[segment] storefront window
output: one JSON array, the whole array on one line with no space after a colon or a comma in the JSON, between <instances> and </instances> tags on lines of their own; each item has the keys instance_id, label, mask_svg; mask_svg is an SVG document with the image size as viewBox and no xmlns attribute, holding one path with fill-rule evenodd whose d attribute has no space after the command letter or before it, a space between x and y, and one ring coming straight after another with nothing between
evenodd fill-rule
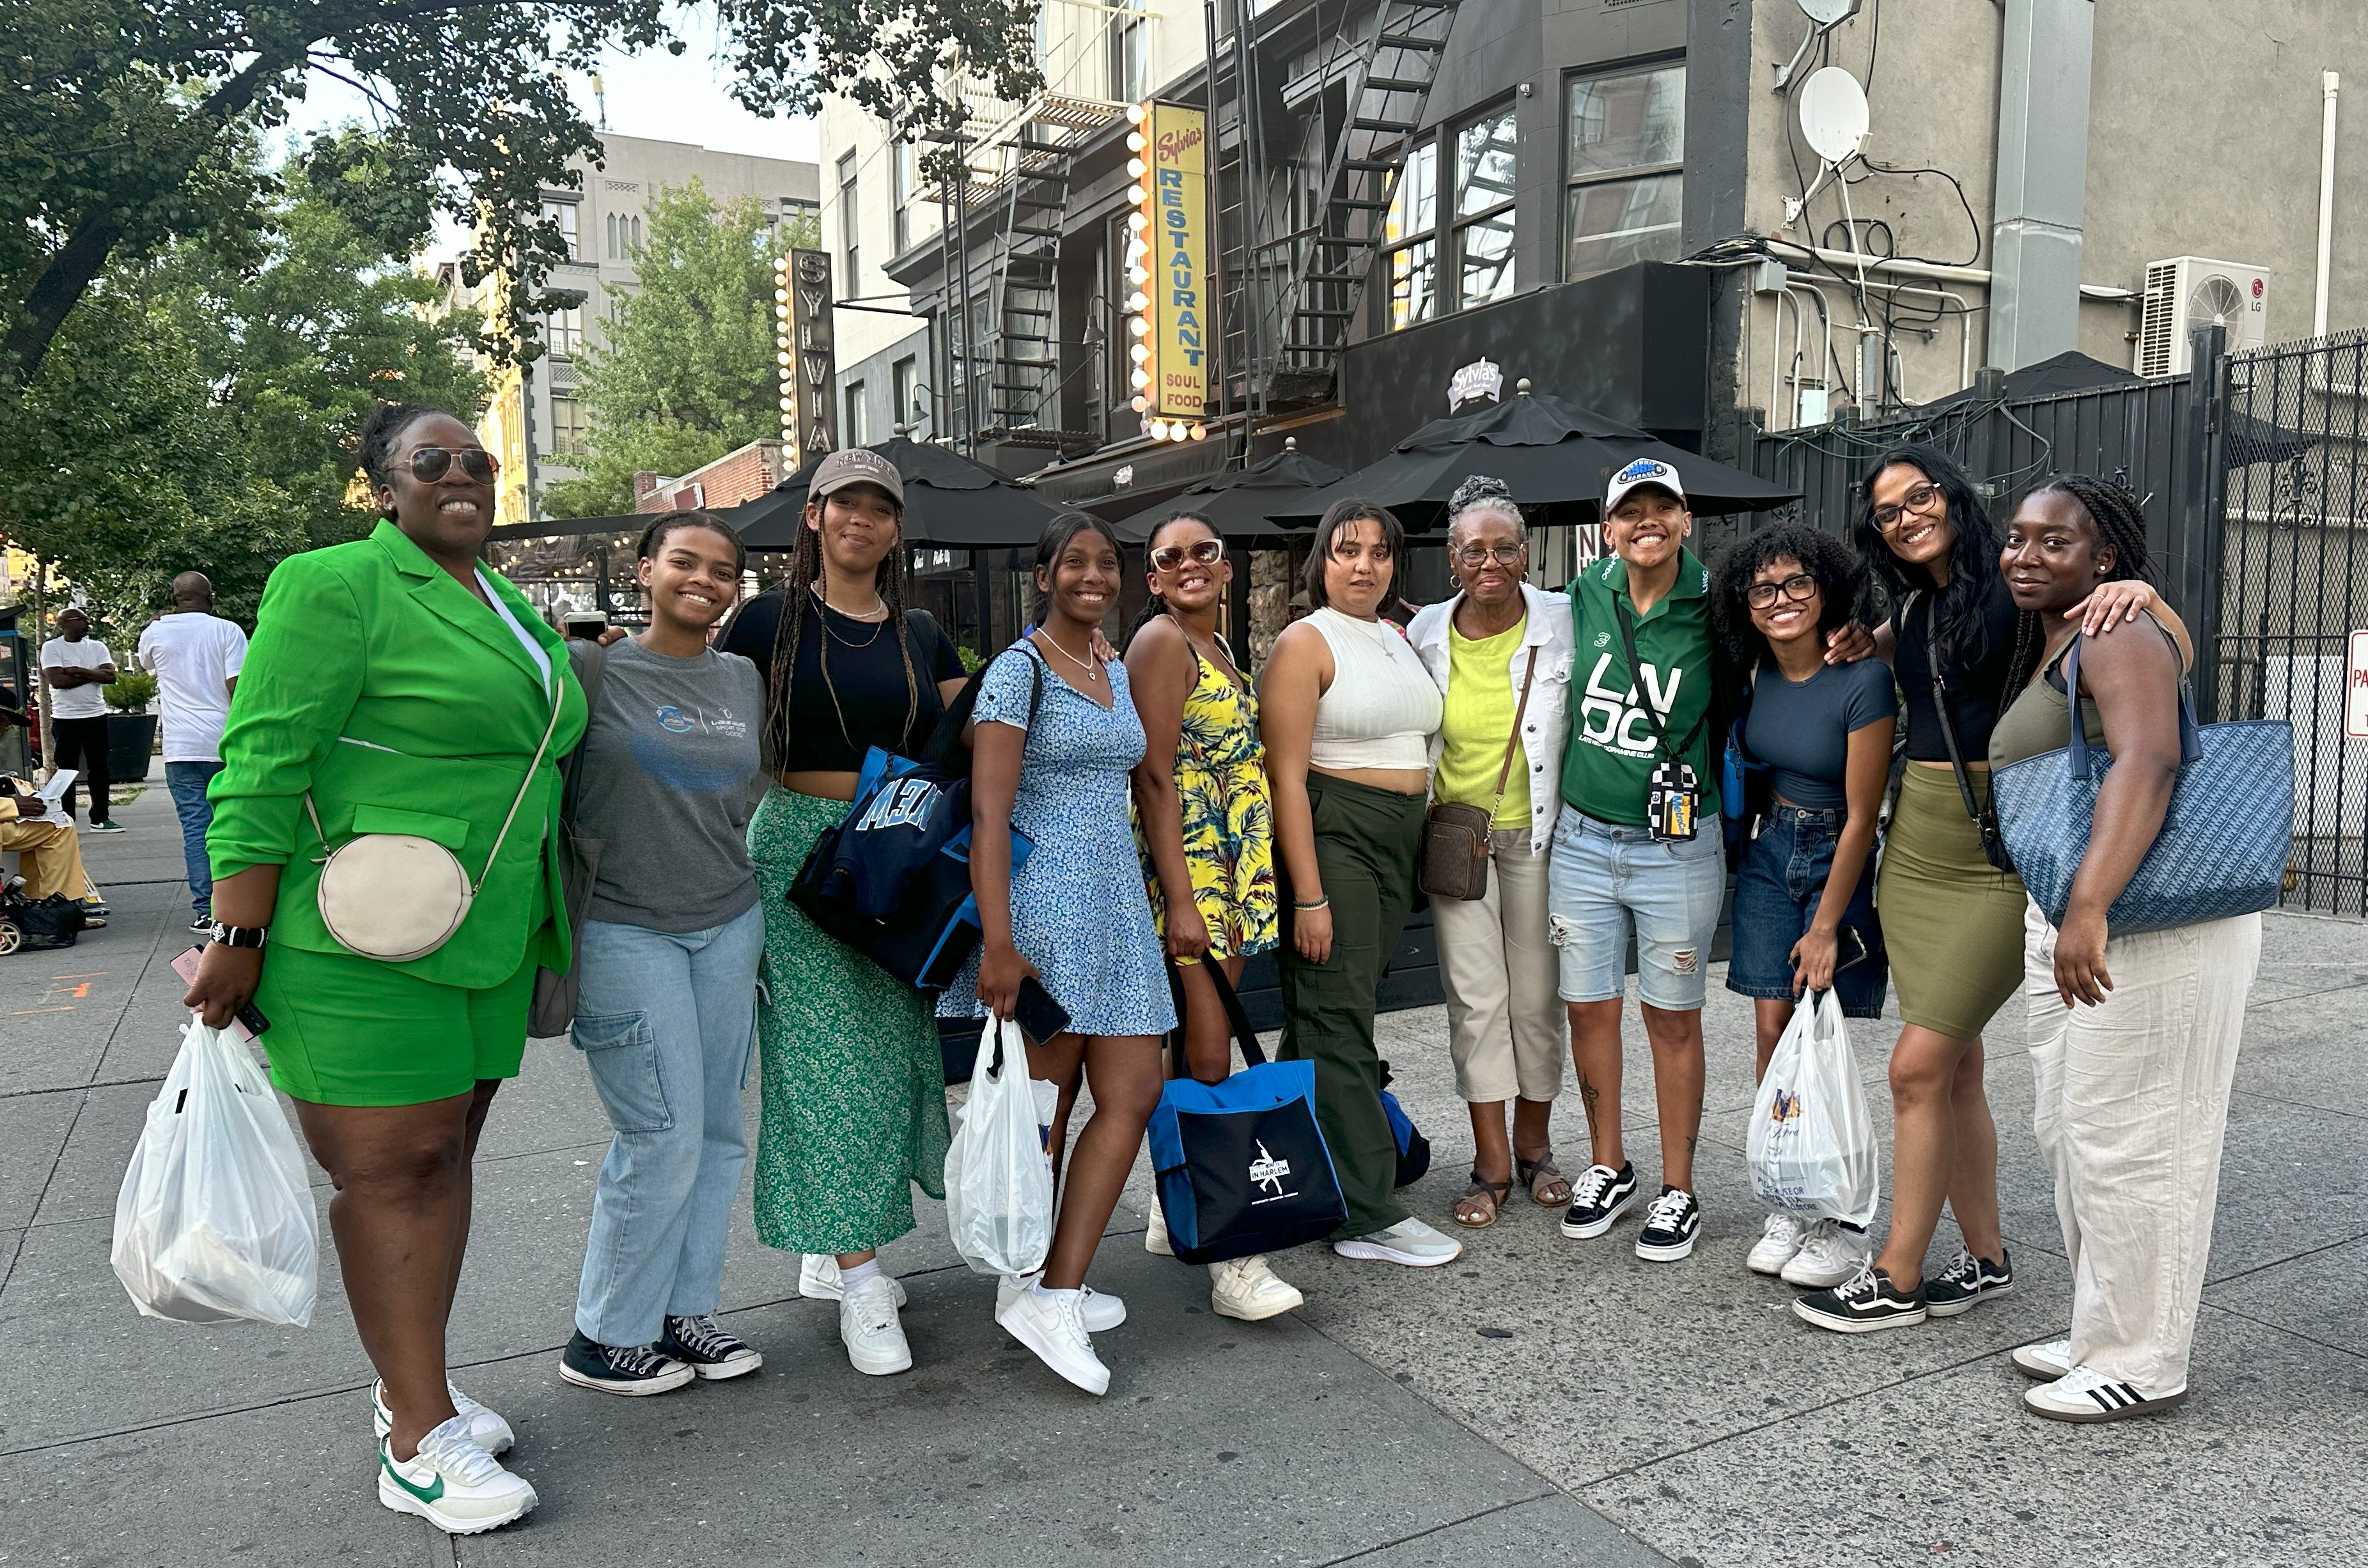
<instances>
[{"instance_id":1,"label":"storefront window","mask_svg":"<svg viewBox=\"0 0 2368 1568\"><path fill-rule=\"evenodd\" d=\"M1641 260L1675 260L1681 250L1685 76L1683 64L1668 64L1573 80L1568 86L1565 278L1579 278Z\"/></svg>"},{"instance_id":2,"label":"storefront window","mask_svg":"<svg viewBox=\"0 0 2368 1568\"><path fill-rule=\"evenodd\" d=\"M1463 309L1511 294L1516 285L1515 256L1517 135L1514 108L1510 105L1461 129L1457 136L1454 247L1458 265L1457 304Z\"/></svg>"}]
</instances>

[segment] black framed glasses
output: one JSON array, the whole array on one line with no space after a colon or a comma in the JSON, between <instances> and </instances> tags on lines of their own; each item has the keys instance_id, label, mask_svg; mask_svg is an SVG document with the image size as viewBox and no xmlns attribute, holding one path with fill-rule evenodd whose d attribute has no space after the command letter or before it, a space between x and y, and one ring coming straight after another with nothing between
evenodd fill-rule
<instances>
[{"instance_id":1,"label":"black framed glasses","mask_svg":"<svg viewBox=\"0 0 2368 1568\"><path fill-rule=\"evenodd\" d=\"M1872 515L1873 520L1879 530L1887 531L1896 525L1902 517L1908 511L1922 512L1940 494L1939 486L1928 481L1911 487L1905 494L1900 504L1876 506Z\"/></svg>"},{"instance_id":2,"label":"black framed glasses","mask_svg":"<svg viewBox=\"0 0 2368 1568\"><path fill-rule=\"evenodd\" d=\"M433 446L424 446L412 450L409 459L409 468L414 477L422 483L435 483L444 480L456 460L467 478L478 483L492 483L499 471L499 464L493 455L482 449L450 449Z\"/></svg>"},{"instance_id":3,"label":"black framed glasses","mask_svg":"<svg viewBox=\"0 0 2368 1568\"><path fill-rule=\"evenodd\" d=\"M1493 562L1508 566L1518 566L1526 545L1519 542L1510 545L1497 546L1472 544L1458 548L1453 554L1457 564L1468 570L1478 570Z\"/></svg>"},{"instance_id":4,"label":"black framed glasses","mask_svg":"<svg viewBox=\"0 0 2368 1568\"><path fill-rule=\"evenodd\" d=\"M1797 602L1805 601L1816 596L1820 586L1811 574L1801 573L1784 579L1780 583L1756 582L1749 586L1746 596L1748 605L1755 609L1765 609L1776 604L1780 597Z\"/></svg>"},{"instance_id":5,"label":"black framed glasses","mask_svg":"<svg viewBox=\"0 0 2368 1568\"><path fill-rule=\"evenodd\" d=\"M1188 560L1203 566L1213 566L1224 557L1224 544L1221 539L1209 538L1192 541L1190 545L1167 545L1160 547L1150 553L1149 562L1154 570L1164 572L1173 571Z\"/></svg>"}]
</instances>

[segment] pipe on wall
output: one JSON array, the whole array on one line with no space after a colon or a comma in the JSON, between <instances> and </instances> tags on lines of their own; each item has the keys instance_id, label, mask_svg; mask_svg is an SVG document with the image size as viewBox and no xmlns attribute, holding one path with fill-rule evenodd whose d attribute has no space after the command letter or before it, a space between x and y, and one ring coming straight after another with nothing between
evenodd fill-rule
<instances>
[{"instance_id":1,"label":"pipe on wall","mask_svg":"<svg viewBox=\"0 0 2368 1568\"><path fill-rule=\"evenodd\" d=\"M2093 32L2093 0L2004 0L1993 236L1993 284L1987 362L2009 372L2078 347Z\"/></svg>"},{"instance_id":2,"label":"pipe on wall","mask_svg":"<svg viewBox=\"0 0 2368 1568\"><path fill-rule=\"evenodd\" d=\"M2322 72L2322 137L2313 336L2324 337L2328 331L2331 263L2334 221L2336 142L2340 74L2332 70Z\"/></svg>"}]
</instances>

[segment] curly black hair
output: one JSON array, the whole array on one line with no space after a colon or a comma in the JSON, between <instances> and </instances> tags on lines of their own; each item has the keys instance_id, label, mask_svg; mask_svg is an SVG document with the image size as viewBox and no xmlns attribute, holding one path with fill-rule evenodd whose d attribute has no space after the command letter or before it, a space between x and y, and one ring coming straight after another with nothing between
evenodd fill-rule
<instances>
[{"instance_id":1,"label":"curly black hair","mask_svg":"<svg viewBox=\"0 0 2368 1568\"><path fill-rule=\"evenodd\" d=\"M1741 667L1753 670L1770 659L1769 643L1752 621L1747 595L1759 573L1782 560L1793 560L1817 583L1821 597L1818 631L1827 633L1865 614L1871 596L1869 573L1863 561L1844 540L1804 525L1785 523L1742 537L1719 554L1711 569L1713 621L1728 652Z\"/></svg>"},{"instance_id":2,"label":"curly black hair","mask_svg":"<svg viewBox=\"0 0 2368 1568\"><path fill-rule=\"evenodd\" d=\"M418 419L448 412L429 405L404 402L377 402L357 437L358 458L361 468L374 488L390 485L388 463L404 431ZM388 512L383 514L391 519L394 514Z\"/></svg>"}]
</instances>

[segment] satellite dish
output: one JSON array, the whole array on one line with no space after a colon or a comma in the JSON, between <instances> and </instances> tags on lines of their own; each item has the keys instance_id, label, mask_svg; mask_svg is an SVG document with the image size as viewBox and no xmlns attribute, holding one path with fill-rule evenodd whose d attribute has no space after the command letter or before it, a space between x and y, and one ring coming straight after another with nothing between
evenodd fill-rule
<instances>
[{"instance_id":1,"label":"satellite dish","mask_svg":"<svg viewBox=\"0 0 2368 1568\"><path fill-rule=\"evenodd\" d=\"M1824 162L1837 166L1857 154L1870 127L1869 107L1864 92L1858 81L1842 66L1827 66L1811 74L1798 91L1799 116L1804 138Z\"/></svg>"},{"instance_id":2,"label":"satellite dish","mask_svg":"<svg viewBox=\"0 0 2368 1568\"><path fill-rule=\"evenodd\" d=\"M1830 28L1853 17L1861 9L1861 0L1798 0L1801 8L1808 17L1821 28Z\"/></svg>"}]
</instances>

